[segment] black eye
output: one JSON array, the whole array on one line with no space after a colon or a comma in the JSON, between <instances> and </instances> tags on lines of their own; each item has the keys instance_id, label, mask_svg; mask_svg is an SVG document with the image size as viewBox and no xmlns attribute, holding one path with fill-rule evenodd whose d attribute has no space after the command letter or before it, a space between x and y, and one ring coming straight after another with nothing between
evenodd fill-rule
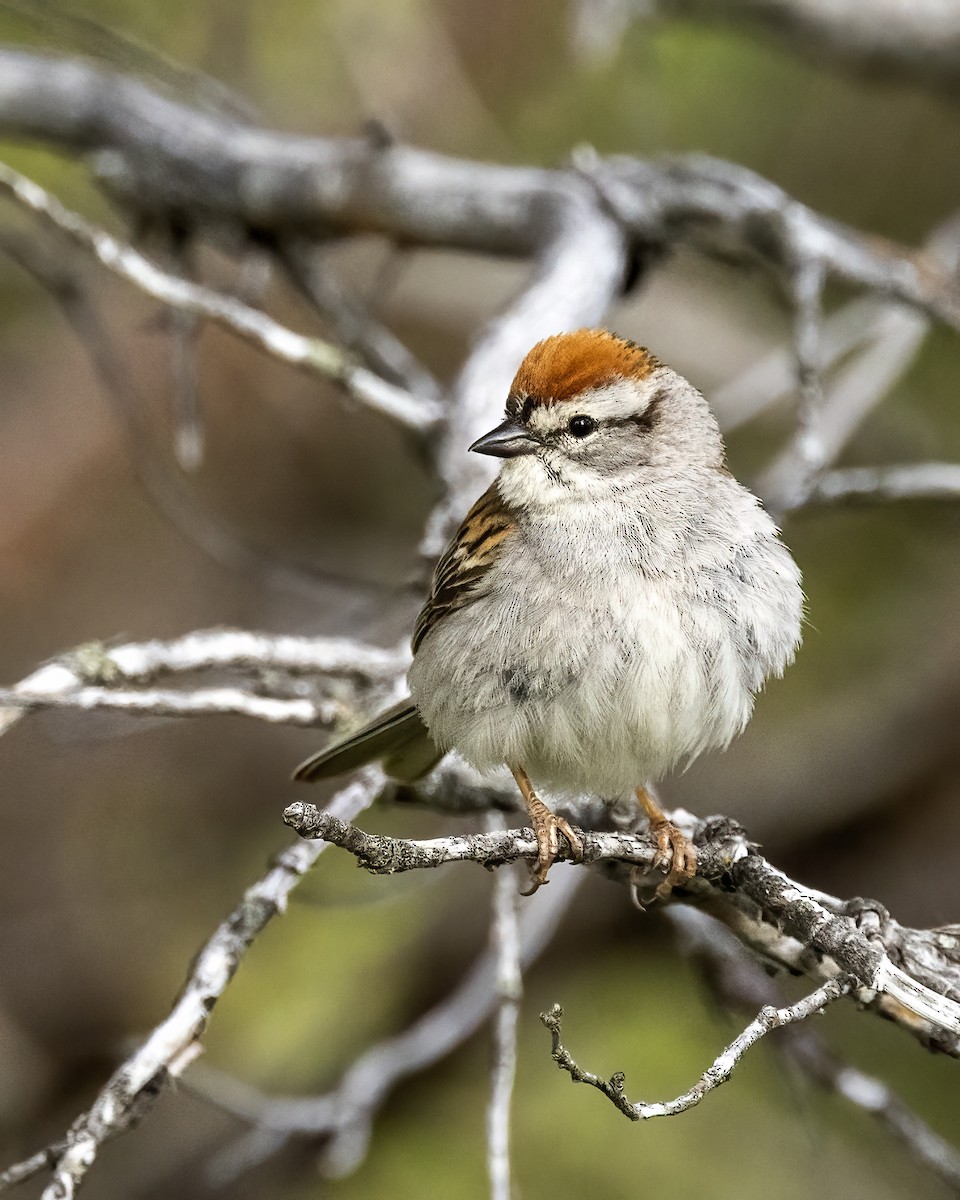
<instances>
[{"instance_id":1,"label":"black eye","mask_svg":"<svg viewBox=\"0 0 960 1200\"><path fill-rule=\"evenodd\" d=\"M585 415L575 415L568 421L568 429L572 436L579 438L583 438L589 435L595 431L597 427L597 423L592 417Z\"/></svg>"}]
</instances>

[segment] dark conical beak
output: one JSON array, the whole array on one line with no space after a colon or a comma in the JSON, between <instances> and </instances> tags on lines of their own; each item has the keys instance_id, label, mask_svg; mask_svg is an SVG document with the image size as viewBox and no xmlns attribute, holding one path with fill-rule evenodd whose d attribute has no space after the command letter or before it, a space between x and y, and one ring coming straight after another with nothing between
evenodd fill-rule
<instances>
[{"instance_id":1,"label":"dark conical beak","mask_svg":"<svg viewBox=\"0 0 960 1200\"><path fill-rule=\"evenodd\" d=\"M535 453L539 446L537 439L526 429L508 419L498 426L478 439L469 447L470 451L502 458L510 458Z\"/></svg>"}]
</instances>

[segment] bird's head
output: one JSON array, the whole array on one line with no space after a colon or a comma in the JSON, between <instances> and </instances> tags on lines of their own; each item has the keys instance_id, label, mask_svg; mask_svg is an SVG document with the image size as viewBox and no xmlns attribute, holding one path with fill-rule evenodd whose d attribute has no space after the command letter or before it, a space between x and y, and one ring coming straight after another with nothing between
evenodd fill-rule
<instances>
[{"instance_id":1,"label":"bird's head","mask_svg":"<svg viewBox=\"0 0 960 1200\"><path fill-rule=\"evenodd\" d=\"M700 393L686 380L635 343L604 330L583 329L550 337L533 346L518 370L506 401L506 421L473 443L471 450L505 459L500 479L520 501L542 500L558 492L598 494L613 487L626 487L650 469L721 468L725 457L717 423Z\"/></svg>"}]
</instances>

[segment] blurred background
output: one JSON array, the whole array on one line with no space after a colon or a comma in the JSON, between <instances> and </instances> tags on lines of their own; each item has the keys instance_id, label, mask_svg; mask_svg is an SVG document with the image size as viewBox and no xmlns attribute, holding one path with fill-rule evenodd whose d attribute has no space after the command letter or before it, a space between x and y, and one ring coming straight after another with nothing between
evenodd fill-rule
<instances>
[{"instance_id":1,"label":"blurred background","mask_svg":"<svg viewBox=\"0 0 960 1200\"><path fill-rule=\"evenodd\" d=\"M94 58L196 102L232 106L270 129L352 135L373 117L400 139L453 154L519 164L559 164L584 141L605 155L705 151L759 171L815 209L866 231L915 245L960 205L960 117L953 92L924 70L864 72L796 35L775 37L749 24L633 13L627 5L521 0L233 0L53 3L0 2L0 43ZM330 387L271 361L212 327L193 338L194 386L206 437L202 464L186 473L174 461L172 405L184 389L169 320L130 288L73 255L63 264L90 280L122 350L150 445L189 516L173 523L143 491L123 422L61 310L30 272L0 253L0 681L9 686L50 657L86 641L165 637L217 624L296 634L354 632L392 645L415 616L416 546L434 494L419 457L401 435L369 414L351 412ZM59 1135L92 1098L125 1047L165 1015L196 949L287 838L279 814L300 791L286 783L291 767L319 744L318 734L224 718L169 720L48 713L31 716L0 742L0 1168ZM737 816L777 863L807 883L844 896L878 896L905 925L960 921L960 504L907 503L799 512L785 532L804 573L810 621L799 662L762 697L749 732L725 755L709 757L663 788L666 804ZM723 1196L943 1197L950 1194L862 1114L786 1070L774 1047L761 1044L720 1092L683 1117L634 1127L589 1089L571 1089L552 1064L537 1012L557 1000L567 1009L566 1038L583 1065L604 1074L624 1069L630 1095L659 1100L686 1089L736 1030L702 989L659 914L632 911L623 890L591 878L557 940L526 978L515 1117L517 1194ZM206 1062L270 1092L324 1092L372 1041L401 1029L454 986L485 944L490 879L478 870L374 880L330 853L246 958L208 1028ZM400 1086L382 1112L368 1157L349 1179L319 1182L313 1146L301 1143L226 1185L206 1168L245 1128L185 1088L165 1094L140 1129L105 1147L89 1192L102 1197L208 1196L482 1196L488 1037L480 1034L433 1072ZM769 279L682 252L661 263L610 315L609 326L642 342L720 402L746 369L789 339L791 314ZM471 339L526 278L526 264L437 251L403 251L367 236L336 249L332 262L444 384L452 379ZM960 341L939 328L844 452L845 464L960 459ZM841 1005L817 1026L834 1048L887 1081L945 1137L960 1144L957 1064L924 1054L902 1032ZM97 221L124 230L82 162L38 144L1 142L0 156ZM220 286L245 291L295 328L325 332L308 306L264 272L255 254L199 248L193 269ZM789 397L729 434L730 465L741 478L755 476L791 429ZM411 836L465 828L469 820L387 809L366 816L366 827ZM6 200L0 206L0 247L37 230ZM201 519L217 523L217 546L245 546L251 554L210 556L191 534ZM364 579L360 594L344 592L335 574ZM38 239L51 262L68 252Z\"/></svg>"}]
</instances>

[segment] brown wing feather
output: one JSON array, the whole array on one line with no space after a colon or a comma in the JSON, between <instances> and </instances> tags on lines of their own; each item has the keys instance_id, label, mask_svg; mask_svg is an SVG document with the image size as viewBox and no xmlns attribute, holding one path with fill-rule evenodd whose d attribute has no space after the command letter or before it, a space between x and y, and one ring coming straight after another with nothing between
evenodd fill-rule
<instances>
[{"instance_id":1,"label":"brown wing feather","mask_svg":"<svg viewBox=\"0 0 960 1200\"><path fill-rule=\"evenodd\" d=\"M516 528L516 522L505 506L494 483L471 508L437 565L429 597L417 618L412 643L414 654L426 636L444 616L468 604L483 594L482 582L495 560L495 547Z\"/></svg>"}]
</instances>

